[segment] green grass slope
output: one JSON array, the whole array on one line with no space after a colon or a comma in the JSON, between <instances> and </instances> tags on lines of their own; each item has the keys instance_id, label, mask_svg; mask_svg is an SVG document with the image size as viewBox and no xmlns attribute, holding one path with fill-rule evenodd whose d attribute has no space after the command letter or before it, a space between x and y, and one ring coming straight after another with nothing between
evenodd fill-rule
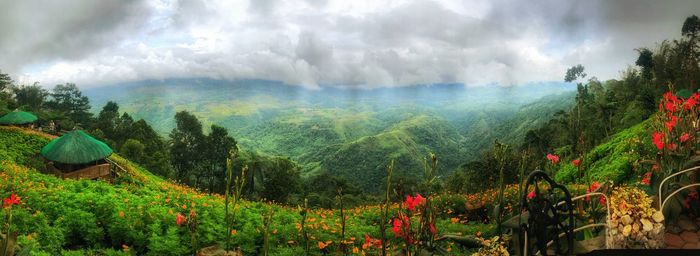
<instances>
[{"instance_id":1,"label":"green grass slope","mask_svg":"<svg viewBox=\"0 0 700 256\"><path fill-rule=\"evenodd\" d=\"M110 158L128 171L112 182L87 180L65 180L39 172L38 151L50 139L18 129L0 128L0 178L0 195L4 198L14 193L21 197L22 204L13 208L13 230L18 232L18 243L24 247L33 247L32 255L191 255L191 240L186 228L175 225L177 213L188 216L191 211L195 213L198 224L196 230L199 246L207 246L223 242L225 238L225 228L223 224L223 198L219 195L208 195L157 177L146 170L115 154ZM272 255L301 255L304 251L300 245L302 240L298 228L300 217L296 208L264 203L243 201L235 214L233 244L241 248L246 255L258 255L263 244L262 224L264 215L271 207L275 212L272 218L270 241L272 245L271 251ZM483 195L447 196L435 200L435 204L441 206L438 211L443 213L436 224L440 233L452 232L473 233L477 230L489 231L493 227L481 224L466 225L450 222L451 217L460 218L466 200L489 202L493 200L495 191ZM340 240L339 214L337 210L317 209L309 213L307 226L311 239L312 255L322 255L315 241L335 241L331 247L332 251ZM378 206L363 206L345 211L348 215L346 237L351 238L350 247L361 247L365 233L375 238L379 236L376 224L379 220ZM5 210L1 212L0 219L4 219ZM511 188L508 193L515 196Z\"/></svg>"},{"instance_id":2,"label":"green grass slope","mask_svg":"<svg viewBox=\"0 0 700 256\"><path fill-rule=\"evenodd\" d=\"M584 174L592 181L612 181L618 184L628 181L639 176L637 169L640 161L654 154L654 149L650 138L650 119L613 135L607 142L599 145L586 154L585 158L581 165L586 167ZM556 175L556 180L567 182L573 182L578 171L571 162L567 162L562 165L561 169Z\"/></svg>"}]
</instances>

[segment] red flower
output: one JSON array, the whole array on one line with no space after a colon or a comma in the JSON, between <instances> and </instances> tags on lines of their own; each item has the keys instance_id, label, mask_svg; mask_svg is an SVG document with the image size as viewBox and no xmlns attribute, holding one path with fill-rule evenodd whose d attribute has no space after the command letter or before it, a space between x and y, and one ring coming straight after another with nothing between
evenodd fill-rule
<instances>
[{"instance_id":1,"label":"red flower","mask_svg":"<svg viewBox=\"0 0 700 256\"><path fill-rule=\"evenodd\" d=\"M674 116L671 116L670 119L672 120L665 122L665 125L669 132L672 132L673 128L677 125L678 117Z\"/></svg>"},{"instance_id":2,"label":"red flower","mask_svg":"<svg viewBox=\"0 0 700 256\"><path fill-rule=\"evenodd\" d=\"M696 99L696 95L700 96L700 94L695 93L693 96L689 97L684 104L684 110L689 110L696 106L698 104L698 100Z\"/></svg>"},{"instance_id":3,"label":"red flower","mask_svg":"<svg viewBox=\"0 0 700 256\"><path fill-rule=\"evenodd\" d=\"M601 196L599 201L601 205L604 205L606 202L605 197L603 197Z\"/></svg>"},{"instance_id":4,"label":"red flower","mask_svg":"<svg viewBox=\"0 0 700 256\"><path fill-rule=\"evenodd\" d=\"M676 105L682 102L682 101L677 98L673 93L669 91L664 94L664 98L665 102L664 105L666 110L671 113L677 111Z\"/></svg>"},{"instance_id":5,"label":"red flower","mask_svg":"<svg viewBox=\"0 0 700 256\"><path fill-rule=\"evenodd\" d=\"M405 203L407 207L410 211L414 211L415 207L423 203L425 200L420 194L416 194L416 196L414 197L412 197L409 195L406 196L406 200Z\"/></svg>"},{"instance_id":6,"label":"red flower","mask_svg":"<svg viewBox=\"0 0 700 256\"><path fill-rule=\"evenodd\" d=\"M431 234L435 235L437 231L436 230L435 226L433 222L432 221L429 225L429 229L431 233Z\"/></svg>"},{"instance_id":7,"label":"red flower","mask_svg":"<svg viewBox=\"0 0 700 256\"><path fill-rule=\"evenodd\" d=\"M9 198L4 199L3 204L3 208L6 208L11 206L20 204L20 200L21 198L17 196L13 192Z\"/></svg>"},{"instance_id":8,"label":"red flower","mask_svg":"<svg viewBox=\"0 0 700 256\"><path fill-rule=\"evenodd\" d=\"M183 224L185 221L186 220L185 216L179 213L178 213L176 217L176 223L178 226Z\"/></svg>"},{"instance_id":9,"label":"red flower","mask_svg":"<svg viewBox=\"0 0 700 256\"><path fill-rule=\"evenodd\" d=\"M600 187L600 183L596 181L592 183L586 191L586 193L591 193L595 191ZM587 195L586 197L586 201L590 201L590 195Z\"/></svg>"},{"instance_id":10,"label":"red flower","mask_svg":"<svg viewBox=\"0 0 700 256\"><path fill-rule=\"evenodd\" d=\"M575 167L579 167L581 162L581 161L580 159L576 159L572 161L572 163Z\"/></svg>"},{"instance_id":11,"label":"red flower","mask_svg":"<svg viewBox=\"0 0 700 256\"><path fill-rule=\"evenodd\" d=\"M652 135L652 141L658 150L662 150L664 147L664 136L663 134L658 132L654 132Z\"/></svg>"},{"instance_id":12,"label":"red flower","mask_svg":"<svg viewBox=\"0 0 700 256\"><path fill-rule=\"evenodd\" d=\"M672 150L670 151L675 151L677 147L677 145L673 143L669 143L668 145L667 143L667 149Z\"/></svg>"},{"instance_id":13,"label":"red flower","mask_svg":"<svg viewBox=\"0 0 700 256\"><path fill-rule=\"evenodd\" d=\"M557 164L559 161L559 157L556 155L551 154L547 154L547 156L546 156L549 161L553 164Z\"/></svg>"},{"instance_id":14,"label":"red flower","mask_svg":"<svg viewBox=\"0 0 700 256\"><path fill-rule=\"evenodd\" d=\"M382 241L379 239L375 239L374 238L373 243L375 247L376 248L381 249L382 245Z\"/></svg>"},{"instance_id":15,"label":"red flower","mask_svg":"<svg viewBox=\"0 0 700 256\"><path fill-rule=\"evenodd\" d=\"M379 239L373 239L367 234L365 234L365 241L363 245L362 246L363 249L367 249L371 247L374 243L374 245L376 248L381 248L381 240Z\"/></svg>"},{"instance_id":16,"label":"red flower","mask_svg":"<svg viewBox=\"0 0 700 256\"><path fill-rule=\"evenodd\" d=\"M686 132L682 134L679 139L681 143L683 143L689 140L690 139L690 135Z\"/></svg>"},{"instance_id":17,"label":"red flower","mask_svg":"<svg viewBox=\"0 0 700 256\"><path fill-rule=\"evenodd\" d=\"M394 218L392 228L392 232L394 233L395 237L399 237L401 235L402 229L402 224L403 224L401 220L397 218Z\"/></svg>"},{"instance_id":18,"label":"red flower","mask_svg":"<svg viewBox=\"0 0 700 256\"><path fill-rule=\"evenodd\" d=\"M535 197L536 195L534 190L530 192L529 192L527 196L528 199L531 199Z\"/></svg>"},{"instance_id":19,"label":"red flower","mask_svg":"<svg viewBox=\"0 0 700 256\"><path fill-rule=\"evenodd\" d=\"M642 184L649 185L650 185L650 181L652 174L651 172L647 172L643 177L642 180Z\"/></svg>"}]
</instances>

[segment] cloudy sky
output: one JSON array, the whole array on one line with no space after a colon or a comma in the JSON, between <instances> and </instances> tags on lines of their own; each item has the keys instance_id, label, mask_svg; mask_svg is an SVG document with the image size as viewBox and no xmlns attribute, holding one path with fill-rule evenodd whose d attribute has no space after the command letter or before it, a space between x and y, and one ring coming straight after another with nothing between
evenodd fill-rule
<instances>
[{"instance_id":1,"label":"cloudy sky","mask_svg":"<svg viewBox=\"0 0 700 256\"><path fill-rule=\"evenodd\" d=\"M585 66L589 74L602 79L614 78L637 59L634 47L653 46L663 39L678 38L683 21L688 16L700 13L700 4L697 0L677 1L553 1L477 0L462 1L434 0L429 1L395 0L297 0L101 0L29 1L0 0L0 69L22 83L38 81L46 86L73 81L83 88L137 80L188 77L207 77L221 79L268 79L313 88L328 86L370 87L455 82L470 85L516 85L542 81L561 81L567 67L580 63Z\"/></svg>"}]
</instances>

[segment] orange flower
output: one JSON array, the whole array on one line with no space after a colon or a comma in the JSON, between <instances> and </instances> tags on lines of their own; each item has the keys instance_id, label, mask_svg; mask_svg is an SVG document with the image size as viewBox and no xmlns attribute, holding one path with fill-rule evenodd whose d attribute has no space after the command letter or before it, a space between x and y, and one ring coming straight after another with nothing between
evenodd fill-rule
<instances>
[{"instance_id":1,"label":"orange flower","mask_svg":"<svg viewBox=\"0 0 700 256\"><path fill-rule=\"evenodd\" d=\"M236 235L237 234L237 230L233 229L231 231L231 235Z\"/></svg>"},{"instance_id":2,"label":"orange flower","mask_svg":"<svg viewBox=\"0 0 700 256\"><path fill-rule=\"evenodd\" d=\"M324 249L332 243L332 241L328 241L324 242L319 241L318 244L319 249L323 250Z\"/></svg>"}]
</instances>

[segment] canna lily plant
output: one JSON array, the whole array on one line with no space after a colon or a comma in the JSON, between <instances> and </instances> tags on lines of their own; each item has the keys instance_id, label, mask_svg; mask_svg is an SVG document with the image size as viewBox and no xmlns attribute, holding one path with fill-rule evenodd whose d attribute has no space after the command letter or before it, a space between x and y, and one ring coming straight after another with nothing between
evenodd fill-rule
<instances>
[{"instance_id":1,"label":"canna lily plant","mask_svg":"<svg viewBox=\"0 0 700 256\"><path fill-rule=\"evenodd\" d=\"M659 110L654 117L653 128L650 138L656 152L656 158L652 167L641 175L640 186L650 194L662 193L658 195L660 200L667 196L669 191L696 182L696 174L692 171L686 175L677 175L672 178L661 187L662 180L673 175L678 172L687 168L692 167L700 163L700 157L697 153L698 147L698 137L700 130L699 124L700 120L700 93L680 93L674 94L672 86L669 91L664 94L659 105ZM669 207L665 207L664 214L672 218L682 212L683 199L673 198L670 202Z\"/></svg>"},{"instance_id":2,"label":"canna lily plant","mask_svg":"<svg viewBox=\"0 0 700 256\"><path fill-rule=\"evenodd\" d=\"M2 207L5 212L5 221L4 238L2 241L2 250L0 253L0 255L5 256L14 255L14 241L11 230L12 216L12 211L13 205L20 205L20 197L13 193L10 197L4 199Z\"/></svg>"}]
</instances>

